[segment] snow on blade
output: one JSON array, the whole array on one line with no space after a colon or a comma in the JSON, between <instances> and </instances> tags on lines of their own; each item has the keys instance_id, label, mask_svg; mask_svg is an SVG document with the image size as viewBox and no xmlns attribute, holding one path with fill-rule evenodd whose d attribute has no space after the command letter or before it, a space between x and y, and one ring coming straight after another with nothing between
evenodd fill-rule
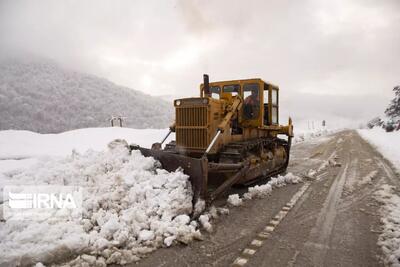
<instances>
[{"instance_id":1,"label":"snow on blade","mask_svg":"<svg viewBox=\"0 0 400 267\"><path fill-rule=\"evenodd\" d=\"M376 192L375 197L380 202L384 204L381 210L382 215L381 222L383 226L383 230L378 239L378 244L381 248L384 255L384 260L385 266L400 266L400 196L394 193L393 187L388 185L383 185L380 190Z\"/></svg>"},{"instance_id":2,"label":"snow on blade","mask_svg":"<svg viewBox=\"0 0 400 267\"><path fill-rule=\"evenodd\" d=\"M116 142L106 151L99 152L89 151L83 154L74 153L70 156L62 159L51 159L39 162L39 165L7 177L7 184L18 185L74 185L83 187L83 219L64 219L52 218L41 221L0 221L0 265L16 264L31 265L40 262L50 264L55 257L62 262L62 255L81 255L70 264L81 265L125 264L136 261L145 254L161 246L168 246L177 241L186 243L201 236L196 222L191 221L189 215L192 211L192 192L188 176L179 171L169 172L158 168L158 164L153 158L143 157L138 150L130 154L125 142ZM204 219L205 228L209 227Z\"/></svg>"}]
</instances>

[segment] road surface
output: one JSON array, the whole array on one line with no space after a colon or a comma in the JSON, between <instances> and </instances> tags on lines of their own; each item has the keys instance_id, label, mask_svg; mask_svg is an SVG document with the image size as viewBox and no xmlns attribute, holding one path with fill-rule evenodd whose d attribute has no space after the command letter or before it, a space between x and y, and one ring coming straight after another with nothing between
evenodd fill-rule
<instances>
[{"instance_id":1,"label":"road surface","mask_svg":"<svg viewBox=\"0 0 400 267\"><path fill-rule=\"evenodd\" d=\"M181 245L157 250L135 265L144 266L382 266L380 247L376 246L380 228L379 205L373 198L373 193L384 183L398 186L399 177L393 171L389 163L354 131L344 131L333 135L320 138L293 146L288 171L305 178L303 183L287 186L274 190L270 197L246 201L243 206L231 208L229 215L223 216L213 222L214 230L211 234L205 234L203 241L194 242L187 246Z\"/></svg>"}]
</instances>

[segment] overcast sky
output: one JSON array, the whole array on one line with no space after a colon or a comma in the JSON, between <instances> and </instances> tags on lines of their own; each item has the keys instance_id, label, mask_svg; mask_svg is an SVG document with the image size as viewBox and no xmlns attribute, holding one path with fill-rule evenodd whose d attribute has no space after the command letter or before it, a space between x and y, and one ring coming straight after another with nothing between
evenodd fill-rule
<instances>
[{"instance_id":1,"label":"overcast sky","mask_svg":"<svg viewBox=\"0 0 400 267\"><path fill-rule=\"evenodd\" d=\"M400 0L305 0L249 1L235 0L213 1L182 0L164 1L101 0L85 1L36 1L0 0L0 48L3 53L22 50L52 59L71 68L104 77L118 84L140 90L152 95L190 96L198 94L198 86L204 73L208 73L211 80L220 80L259 77L279 85L281 89L282 113L305 119L331 118L356 121L368 118L383 110L393 94L391 89L400 82Z\"/></svg>"}]
</instances>

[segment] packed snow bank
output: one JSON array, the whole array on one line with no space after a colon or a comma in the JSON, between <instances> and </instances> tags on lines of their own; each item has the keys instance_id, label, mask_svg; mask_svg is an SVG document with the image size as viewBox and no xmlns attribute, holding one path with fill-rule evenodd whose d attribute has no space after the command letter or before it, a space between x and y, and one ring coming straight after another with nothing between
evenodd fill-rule
<instances>
[{"instance_id":1,"label":"packed snow bank","mask_svg":"<svg viewBox=\"0 0 400 267\"><path fill-rule=\"evenodd\" d=\"M201 236L195 221L191 221L188 215L192 212L192 192L188 177L180 171L170 173L160 168L154 159L142 156L139 151L129 152L126 142L112 142L108 150L99 152L89 151L83 154L76 153L61 159L49 159L41 161L33 168L3 176L4 183L8 185L68 185L81 186L83 190L83 218L73 219L50 218L39 221L19 221L10 219L0 221L0 265L30 265L37 262L50 263L56 258L61 261L67 255L80 255L72 264L85 264L89 266L115 263L120 264L137 261L143 255L161 246L169 246L176 241L186 243ZM206 222L206 218L202 218L205 227L210 227ZM0 204L0 211L6 203Z\"/></svg>"},{"instance_id":2,"label":"packed snow bank","mask_svg":"<svg viewBox=\"0 0 400 267\"><path fill-rule=\"evenodd\" d=\"M273 177L268 183L261 185L257 185L253 187L249 187L247 192L243 195L242 199L238 194L233 194L229 196L227 201L229 205L235 206L239 206L243 204L243 200L250 200L254 198L262 198L266 197L271 194L271 193L274 188L278 188L284 186L288 184L296 184L302 181L301 178L291 173L289 173L284 176L278 175L277 177Z\"/></svg>"},{"instance_id":3,"label":"packed snow bank","mask_svg":"<svg viewBox=\"0 0 400 267\"><path fill-rule=\"evenodd\" d=\"M378 244L382 249L384 256L384 261L385 265L390 266L400 266L400 196L394 192L394 188L388 185L383 185L379 191L375 195L378 201L384 204L381 210L382 216L381 221L383 226L383 230L378 239Z\"/></svg>"},{"instance_id":4,"label":"packed snow bank","mask_svg":"<svg viewBox=\"0 0 400 267\"><path fill-rule=\"evenodd\" d=\"M86 152L88 150L102 151L107 144L113 140L118 139L123 139L130 143L135 143L141 146L150 148L152 143L159 142L163 139L168 132L168 129L137 129L114 127L106 128L92 128L80 129L57 134L41 134L28 131L18 131L14 130L0 131L0 159L20 159L44 156L68 156L74 150L80 153ZM172 134L167 141L174 137Z\"/></svg>"},{"instance_id":5,"label":"packed snow bank","mask_svg":"<svg viewBox=\"0 0 400 267\"><path fill-rule=\"evenodd\" d=\"M296 144L308 141L318 141L323 142L329 140L326 136L330 134L332 134L338 131L339 130L335 130L324 128L320 128L322 129L308 130L301 130L303 129L294 130L294 137L292 141L292 144Z\"/></svg>"},{"instance_id":6,"label":"packed snow bank","mask_svg":"<svg viewBox=\"0 0 400 267\"><path fill-rule=\"evenodd\" d=\"M393 163L394 167L400 172L400 131L391 132L387 132L380 128L376 127L372 129L361 129L357 132L367 141L372 145L386 158Z\"/></svg>"}]
</instances>

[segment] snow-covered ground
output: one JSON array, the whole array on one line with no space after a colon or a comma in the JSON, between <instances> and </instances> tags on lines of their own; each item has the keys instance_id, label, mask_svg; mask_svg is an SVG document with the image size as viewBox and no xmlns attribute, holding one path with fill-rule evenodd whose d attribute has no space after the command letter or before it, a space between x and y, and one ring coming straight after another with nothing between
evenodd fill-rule
<instances>
[{"instance_id":1,"label":"snow-covered ground","mask_svg":"<svg viewBox=\"0 0 400 267\"><path fill-rule=\"evenodd\" d=\"M80 152L85 152L90 149L98 151L102 151L107 145L111 141L115 139L123 139L130 143L135 143L144 147L150 148L152 143L161 141L168 132L168 129L137 129L114 127L109 127L105 128L91 128L81 129L65 132L58 134L41 134L28 131L20 131L12 130L0 131L0 160L5 159L21 159L42 156L65 156L70 155L73 150ZM169 140L174 137L173 133L169 138Z\"/></svg>"},{"instance_id":2,"label":"snow-covered ground","mask_svg":"<svg viewBox=\"0 0 400 267\"><path fill-rule=\"evenodd\" d=\"M83 187L83 218L69 218L46 218L41 221L13 221L12 217L0 223L0 265L15 264L29 264L37 262L49 262L54 255L87 254L76 261L87 262L91 265L106 263L116 263L121 264L138 260L140 256L162 245L170 246L176 240L186 243L201 236L196 222L190 220L189 215L192 210L192 192L188 177L179 171L170 173L159 168L154 159L143 157L138 150L131 153L123 142L115 142L106 150L101 152L89 151L83 154L75 153L61 159L52 159L41 161L33 168L3 177L3 183L10 185L71 185Z\"/></svg>"},{"instance_id":3,"label":"snow-covered ground","mask_svg":"<svg viewBox=\"0 0 400 267\"><path fill-rule=\"evenodd\" d=\"M303 143L301 142L308 141L317 139L320 141L325 141L327 140L322 137L324 137L337 131L338 130L333 130L325 128L320 128L312 130L302 129L296 129L295 127L294 133L295 135L293 139L292 144Z\"/></svg>"},{"instance_id":4,"label":"snow-covered ground","mask_svg":"<svg viewBox=\"0 0 400 267\"><path fill-rule=\"evenodd\" d=\"M362 129L358 130L359 134L372 145L386 158L391 161L394 167L400 172L400 131L388 132L381 128L377 127L371 129Z\"/></svg>"},{"instance_id":5,"label":"snow-covered ground","mask_svg":"<svg viewBox=\"0 0 400 267\"><path fill-rule=\"evenodd\" d=\"M0 265L20 263L27 265L38 262L50 262L54 254L62 261L64 255L81 255L70 263L78 265L85 263L90 266L114 263L122 264L136 261L145 254L161 246L168 246L178 242L189 243L192 239L201 238L200 227L208 231L213 230L210 220L218 214L226 214L230 210L213 208L199 217L198 221L192 221L189 216L192 211L192 192L188 177L180 171L170 173L160 168L154 159L143 157L138 150L128 154L127 144L133 143L148 147L154 142L161 141L168 130L116 128L95 128L83 129L57 134L41 134L25 131L0 131L0 198L5 185L69 185L79 186L84 189L83 200L83 219L66 218L37 221L18 221L12 220L0 221ZM269 184L249 188L243 199L267 196L273 188L300 181L298 177L290 175L273 178ZM329 133L325 131L317 134L305 134L296 142L302 142ZM128 142L119 141L109 144L113 139L122 139ZM229 202L234 203L236 197L230 197ZM0 200L0 211L5 203ZM237 201L244 201L237 195Z\"/></svg>"},{"instance_id":6,"label":"snow-covered ground","mask_svg":"<svg viewBox=\"0 0 400 267\"><path fill-rule=\"evenodd\" d=\"M109 142L116 139L121 139L126 140L129 144L134 143L144 147L150 148L152 143L161 141L168 132L168 129L137 129L112 127L106 128L92 128L80 129L57 134L41 134L28 131L20 131L12 130L0 131L0 174L6 172L27 168L35 164L40 160L45 160L56 157L63 157L71 155L72 151L83 153L88 150L103 151ZM174 138L174 134L171 134L167 141L168 142Z\"/></svg>"},{"instance_id":7,"label":"snow-covered ground","mask_svg":"<svg viewBox=\"0 0 400 267\"><path fill-rule=\"evenodd\" d=\"M376 199L383 204L380 211L382 216L381 220L382 224L382 233L379 235L378 244L382 249L385 265L390 266L396 266L400 267L399 261L400 257L400 202L399 189L385 183L375 195ZM394 167L400 172L400 131L391 132L387 132L381 128L376 127L372 129L364 129L358 130L359 134L372 145L386 158L391 161Z\"/></svg>"}]
</instances>

